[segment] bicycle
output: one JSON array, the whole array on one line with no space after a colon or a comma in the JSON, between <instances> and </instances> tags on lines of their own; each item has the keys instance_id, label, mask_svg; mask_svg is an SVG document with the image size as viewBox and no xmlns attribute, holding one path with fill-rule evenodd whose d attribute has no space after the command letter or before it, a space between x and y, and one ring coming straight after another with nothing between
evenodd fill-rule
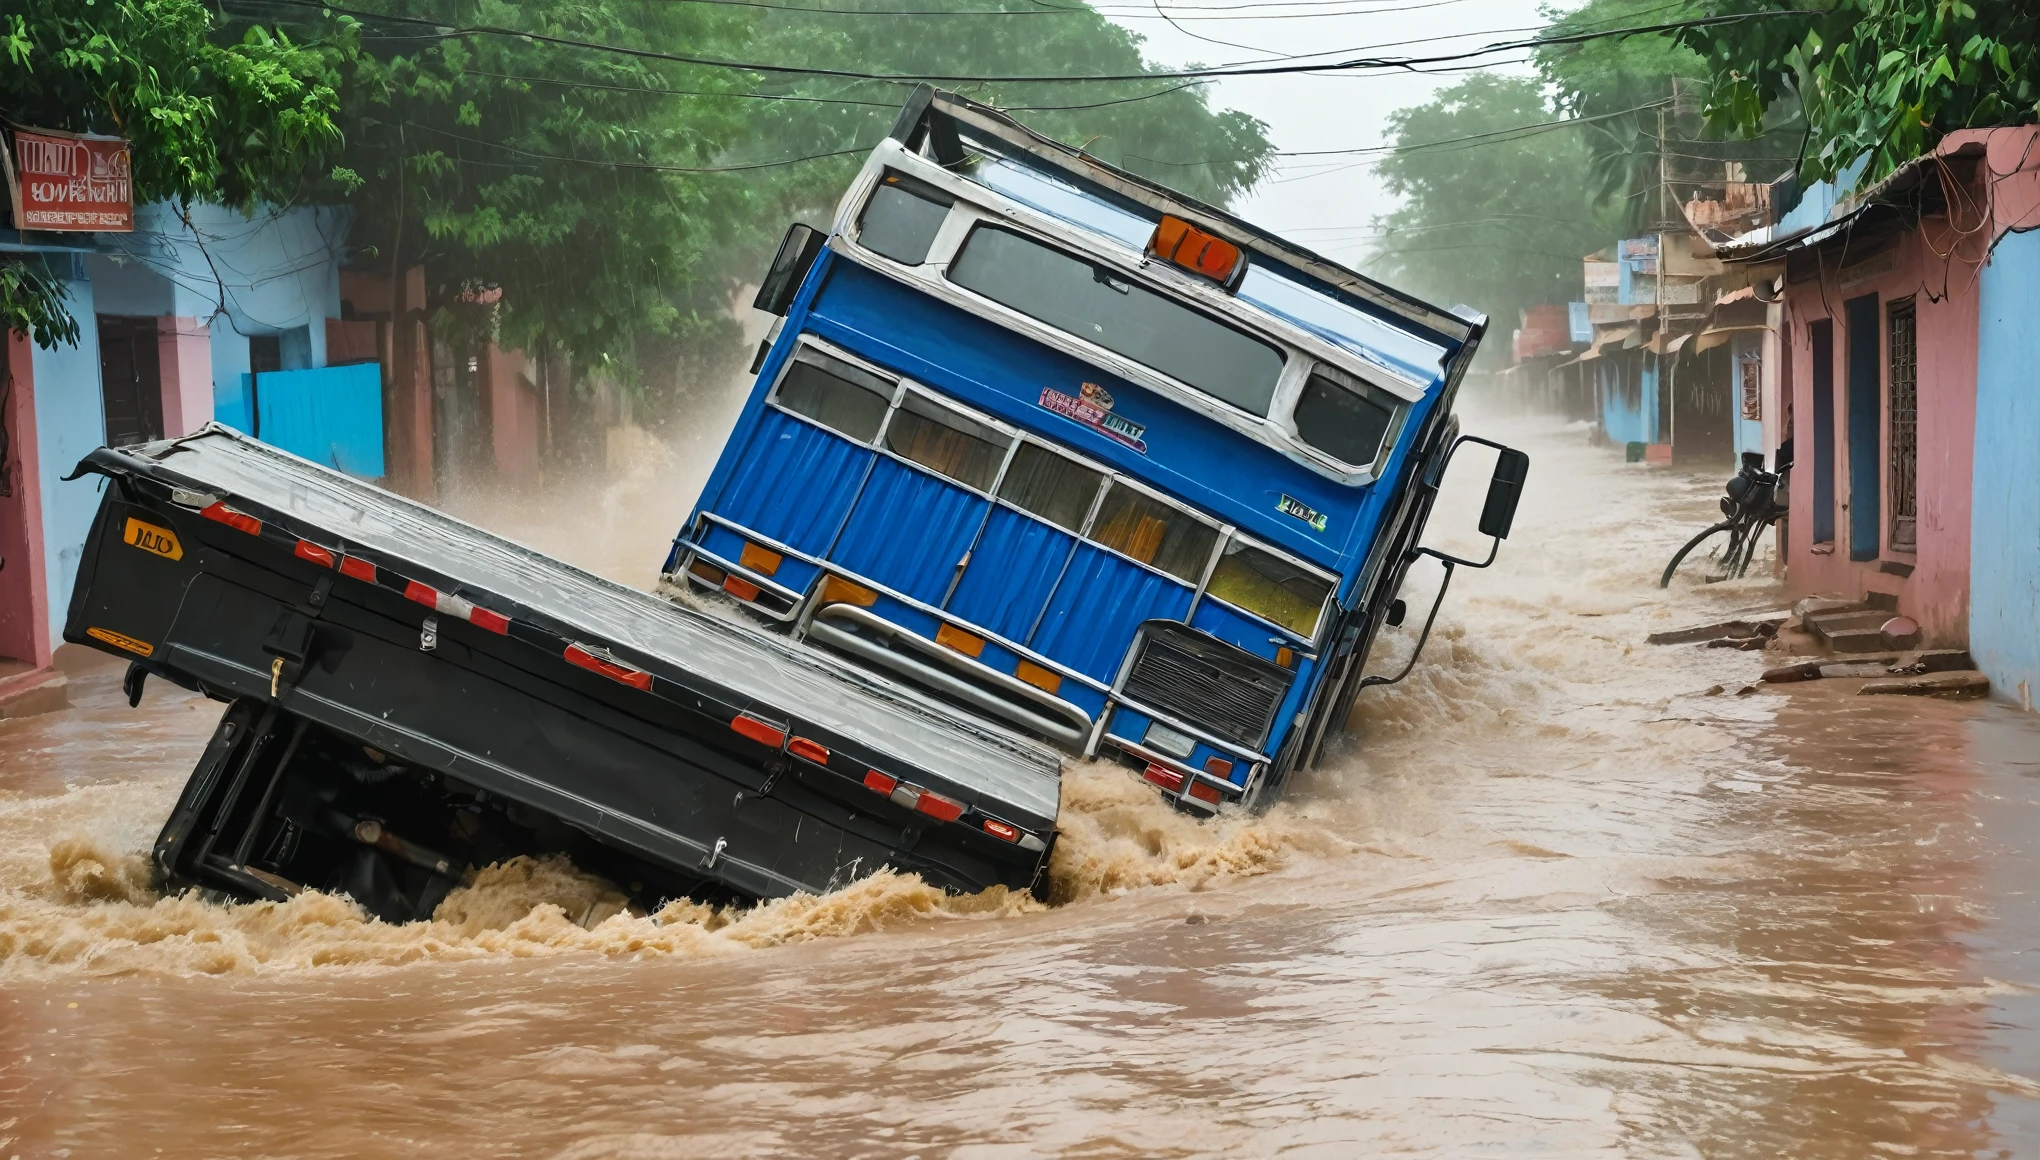
<instances>
[{"instance_id":1,"label":"bicycle","mask_svg":"<svg viewBox=\"0 0 2040 1160\"><path fill-rule=\"evenodd\" d=\"M1725 531L1730 536L1726 551L1717 557L1726 567L1721 574L1708 577L1709 582L1744 577L1763 533L1788 512L1784 474L1791 465L1781 456L1778 473L1764 471L1762 453L1743 452L1740 471L1728 481L1720 505L1725 517L1688 540L1673 556L1661 575L1660 588L1667 587L1680 564L1701 544Z\"/></svg>"}]
</instances>

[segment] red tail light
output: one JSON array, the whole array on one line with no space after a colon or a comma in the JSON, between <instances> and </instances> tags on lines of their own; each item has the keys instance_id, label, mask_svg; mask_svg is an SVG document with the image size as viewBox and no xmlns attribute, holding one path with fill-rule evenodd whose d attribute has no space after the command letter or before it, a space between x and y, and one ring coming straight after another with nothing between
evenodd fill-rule
<instances>
[{"instance_id":1,"label":"red tail light","mask_svg":"<svg viewBox=\"0 0 2040 1160\"><path fill-rule=\"evenodd\" d=\"M1204 770L1209 774L1224 780L1230 780L1235 765L1232 761L1219 757L1208 757L1204 763Z\"/></svg>"},{"instance_id":2,"label":"red tail light","mask_svg":"<svg viewBox=\"0 0 2040 1160\"><path fill-rule=\"evenodd\" d=\"M966 807L963 803L923 789L915 806L918 811L940 821L949 822L957 821Z\"/></svg>"},{"instance_id":3,"label":"red tail light","mask_svg":"<svg viewBox=\"0 0 2040 1160\"><path fill-rule=\"evenodd\" d=\"M812 740L802 737L794 737L786 743L786 751L790 754L817 764L826 765L831 754L827 748Z\"/></svg>"},{"instance_id":4,"label":"red tail light","mask_svg":"<svg viewBox=\"0 0 2040 1160\"><path fill-rule=\"evenodd\" d=\"M733 574L725 576L722 586L725 591L736 598L747 601L754 600L758 597L760 590L758 586Z\"/></svg>"},{"instance_id":5,"label":"red tail light","mask_svg":"<svg viewBox=\"0 0 2040 1160\"><path fill-rule=\"evenodd\" d=\"M731 722L731 729L740 735L758 743L777 749L784 745L787 733L782 729L769 723L748 715L740 715Z\"/></svg>"},{"instance_id":6,"label":"red tail light","mask_svg":"<svg viewBox=\"0 0 2040 1160\"><path fill-rule=\"evenodd\" d=\"M227 507L222 502L214 502L200 512L202 516L249 534L260 534L262 525L260 520Z\"/></svg>"},{"instance_id":7,"label":"red tail light","mask_svg":"<svg viewBox=\"0 0 2040 1160\"><path fill-rule=\"evenodd\" d=\"M652 678L650 673L635 669L598 655L582 645L571 644L564 650L563 657L570 663L643 691L650 691Z\"/></svg>"},{"instance_id":8,"label":"red tail light","mask_svg":"<svg viewBox=\"0 0 2040 1160\"><path fill-rule=\"evenodd\" d=\"M1177 792L1182 789L1185 779L1184 774L1157 763L1150 763L1144 772L1145 779L1172 792Z\"/></svg>"},{"instance_id":9,"label":"red tail light","mask_svg":"<svg viewBox=\"0 0 2040 1160\"><path fill-rule=\"evenodd\" d=\"M1193 782L1188 789L1189 796L1214 805L1220 804L1221 794L1217 788L1206 783L1200 782Z\"/></svg>"},{"instance_id":10,"label":"red tail light","mask_svg":"<svg viewBox=\"0 0 2040 1160\"><path fill-rule=\"evenodd\" d=\"M1008 842L1017 842L1021 832L1015 827L1003 822L993 819L986 819L983 823L983 829L989 834Z\"/></svg>"}]
</instances>

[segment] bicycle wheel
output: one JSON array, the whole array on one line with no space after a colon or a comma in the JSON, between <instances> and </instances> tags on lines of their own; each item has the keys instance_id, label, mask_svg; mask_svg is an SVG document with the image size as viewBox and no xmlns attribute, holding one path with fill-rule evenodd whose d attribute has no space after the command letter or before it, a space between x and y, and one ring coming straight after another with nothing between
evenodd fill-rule
<instances>
[{"instance_id":1,"label":"bicycle wheel","mask_svg":"<svg viewBox=\"0 0 2040 1160\"><path fill-rule=\"evenodd\" d=\"M1772 528L1773 520L1758 519L1753 524L1747 535L1733 574L1735 578L1745 577L1763 537Z\"/></svg>"},{"instance_id":2,"label":"bicycle wheel","mask_svg":"<svg viewBox=\"0 0 2040 1160\"><path fill-rule=\"evenodd\" d=\"M1674 554L1661 576L1660 588L1668 588L1671 579L1679 566L1691 552L1709 538L1721 532L1731 530L1735 525L1735 520L1724 520L1709 527L1694 536Z\"/></svg>"}]
</instances>

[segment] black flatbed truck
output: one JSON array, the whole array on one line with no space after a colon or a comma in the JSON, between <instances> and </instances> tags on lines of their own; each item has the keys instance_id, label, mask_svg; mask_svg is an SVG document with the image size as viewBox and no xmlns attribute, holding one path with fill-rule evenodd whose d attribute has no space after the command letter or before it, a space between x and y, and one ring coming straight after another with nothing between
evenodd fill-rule
<instances>
[{"instance_id":1,"label":"black flatbed truck","mask_svg":"<svg viewBox=\"0 0 2040 1160\"><path fill-rule=\"evenodd\" d=\"M887 865L949 890L1041 889L1055 837L1060 759L1043 745L947 710L867 672L745 624L614 584L362 482L213 425L188 438L90 454L77 468L106 478L69 609L64 638L131 661L125 689L138 702L150 674L229 703L153 851L157 886L280 901L308 887L343 892L390 922L426 917L468 870L520 854L564 853L651 907L672 896L737 901L828 890Z\"/></svg>"}]
</instances>

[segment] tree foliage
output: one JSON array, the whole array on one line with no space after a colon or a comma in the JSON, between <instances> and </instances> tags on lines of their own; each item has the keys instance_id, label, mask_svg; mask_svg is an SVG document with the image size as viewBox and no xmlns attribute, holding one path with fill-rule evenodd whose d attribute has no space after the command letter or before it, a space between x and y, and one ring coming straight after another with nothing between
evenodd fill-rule
<instances>
[{"instance_id":1,"label":"tree foliage","mask_svg":"<svg viewBox=\"0 0 2040 1160\"><path fill-rule=\"evenodd\" d=\"M1709 125L1720 132L1750 134L1779 102L1796 100L1804 106L1810 140L1801 171L1808 179L1830 180L1861 159L1868 159L1862 180L1873 181L1931 148L1940 137L1956 129L2031 121L2040 111L2040 12L2027 0L1820 0L1819 8L1800 18L1750 20L1682 31L1679 39L1706 58L1713 84L1706 110ZM1775 9L1772 0L1704 0L1700 8L1709 15Z\"/></svg>"},{"instance_id":2,"label":"tree foliage","mask_svg":"<svg viewBox=\"0 0 2040 1160\"><path fill-rule=\"evenodd\" d=\"M1572 301L1579 297L1582 255L1607 243L1619 226L1617 216L1583 179L1590 162L1590 149L1578 126L1548 126L1555 117L1536 78L1476 74L1441 92L1433 101L1390 114L1394 151L1377 168L1384 183L1404 201L1399 209L1374 221L1379 239L1368 263L1373 272L1400 287L1441 302L1464 302L1489 314L1504 335L1515 325L1519 309L1536 303ZM1506 355L1505 343L1488 348Z\"/></svg>"},{"instance_id":3,"label":"tree foliage","mask_svg":"<svg viewBox=\"0 0 2040 1160\"><path fill-rule=\"evenodd\" d=\"M133 188L136 201L207 201L244 208L261 201L291 201L319 177L321 164L340 143L336 66L352 51L346 24L333 24L334 43L305 43L272 26L245 24L229 29L203 0L12 0L0 17L0 113L15 124L56 130L124 135L130 141ZM0 327L34 335L38 342L75 341L76 331L53 278L17 263L0 275L7 289L0 297Z\"/></svg>"},{"instance_id":4,"label":"tree foliage","mask_svg":"<svg viewBox=\"0 0 2040 1160\"><path fill-rule=\"evenodd\" d=\"M704 279L703 261L741 216L745 190L712 171L746 128L735 95L748 90L751 78L617 53L583 51L505 36L421 37L419 25L368 19L365 54L353 64L344 95L345 165L360 185L340 191L356 209L356 252L393 272L422 264L428 278L428 302L408 305L457 313L480 298L501 301L497 310L467 312L507 344L567 352L583 365L626 365L638 336L677 332L714 314L721 303L693 292ZM738 50L748 31L743 8L609 0L465 0L391 0L380 11L402 18L501 26L628 49L716 54Z\"/></svg>"},{"instance_id":5,"label":"tree foliage","mask_svg":"<svg viewBox=\"0 0 2040 1160\"><path fill-rule=\"evenodd\" d=\"M1136 74L1148 70L1139 39L1085 7L1012 0L913 0L936 15L899 15L896 0L857 0L873 10L806 11L660 0L357 0L358 19L303 5L224 5L218 12L261 12L264 21L227 24L200 0L21 0L28 10L0 17L0 47L21 67L0 80L8 117L50 127L123 133L133 141L137 200L344 201L354 209L353 254L395 273L422 264L429 280L427 309L514 344L568 354L579 364L629 369L642 343L706 342L731 335L727 306L791 217L823 219L908 92L904 83L807 78L659 59L664 54L908 74ZM1243 114L1211 109L1201 86L1137 82L970 86L979 99L1028 106L1018 114L1039 130L1207 200L1225 202L1257 181L1273 156L1263 125ZM539 34L597 48L477 31L487 27Z\"/></svg>"}]
</instances>

